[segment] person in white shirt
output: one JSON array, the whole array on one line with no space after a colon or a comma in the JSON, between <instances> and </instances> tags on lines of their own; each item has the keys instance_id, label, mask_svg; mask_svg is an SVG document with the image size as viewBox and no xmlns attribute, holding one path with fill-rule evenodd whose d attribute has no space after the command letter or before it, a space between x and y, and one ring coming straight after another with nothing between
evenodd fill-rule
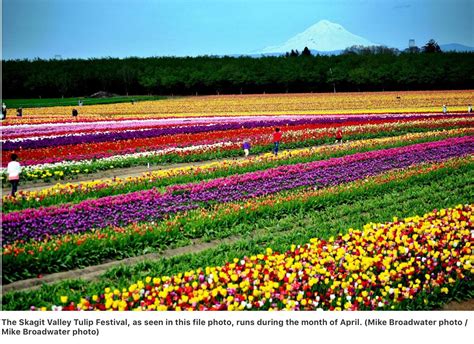
<instances>
[{"instance_id":1,"label":"person in white shirt","mask_svg":"<svg viewBox=\"0 0 474 344\"><path fill-rule=\"evenodd\" d=\"M2 103L2 115L1 119L3 120L6 119L7 111L7 107L5 103Z\"/></svg>"},{"instance_id":2,"label":"person in white shirt","mask_svg":"<svg viewBox=\"0 0 474 344\"><path fill-rule=\"evenodd\" d=\"M11 160L8 165L7 168L8 178L12 186L12 189L11 196L14 197L16 192L17 192L19 181L19 177L21 172L21 168L20 163L16 161L18 157L17 154L13 153L12 155L11 153Z\"/></svg>"}]
</instances>

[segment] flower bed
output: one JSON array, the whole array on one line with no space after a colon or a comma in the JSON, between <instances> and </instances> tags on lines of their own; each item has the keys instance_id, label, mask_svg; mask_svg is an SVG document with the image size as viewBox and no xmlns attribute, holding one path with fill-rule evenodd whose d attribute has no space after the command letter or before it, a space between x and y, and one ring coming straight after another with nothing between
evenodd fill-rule
<instances>
[{"instance_id":1,"label":"flower bed","mask_svg":"<svg viewBox=\"0 0 474 344\"><path fill-rule=\"evenodd\" d=\"M6 141L3 145L2 157L5 164L8 160L9 154L14 150L21 153L23 164L27 165L58 161L62 159L75 160L106 157L116 154L127 154L139 151L148 151L169 148L176 148L197 145L206 145L227 142L234 142L233 149L240 147L241 141L245 138L251 138L253 145L268 144L271 140L272 127L269 123L279 123L284 125L284 142L288 143L334 136L334 125L342 125L342 123L330 124L306 124L287 126L292 121L249 122L248 127L246 123L216 124L201 126L195 126L128 131L76 135L17 141ZM456 125L468 125L473 119L465 116L431 119L419 119L398 121L388 117L377 121L346 121L344 129L345 135L385 131L408 127L419 128L436 128ZM230 127L226 130L222 130L224 126ZM258 126L259 123L266 126Z\"/></svg>"},{"instance_id":2,"label":"flower bed","mask_svg":"<svg viewBox=\"0 0 474 344\"><path fill-rule=\"evenodd\" d=\"M176 101L186 110L181 113L173 112L166 106L150 114L143 103L132 112L122 112L136 105L108 106L100 117L100 108L84 107L80 122L64 124L65 114L51 116L57 109L39 109L31 118L9 119L2 128L3 141L9 149L21 149L22 180L73 178L78 175L122 167L220 159L193 167L173 167L131 178L59 185L36 192L19 192L16 198L4 197L2 215L2 278L7 289L15 289L15 281L60 272L151 253L155 256L174 247L184 251L202 241L209 242L210 248L197 254L188 254L110 269L94 281L65 281L31 291L4 293L2 301L4 309L123 309L229 310L238 309L264 310L273 309L307 310L322 309L433 309L454 298L472 298L472 248L468 233L473 227L473 118L464 114L443 116L413 111L405 115L357 115L357 110L346 116L342 102L340 115L316 116L297 110L314 101L311 95L280 97L227 97ZM369 221L386 222L394 215L407 216L448 207L452 208L382 225L367 225L363 231L350 229L331 239L344 228L360 228ZM270 155L273 126L283 127L283 149L277 157ZM242 154L242 139L252 139L252 157L245 159L229 159ZM270 111L281 108L270 115L249 116L248 110L265 104ZM464 91L443 94L454 103L473 93ZM334 144L334 129L340 125L344 131L344 144ZM385 95L377 95L379 111L385 104L396 105ZM411 94L409 102L430 99L431 94ZM240 117L214 111L219 107L236 110ZM283 253L263 252L266 246ZM8 125L14 123L46 122L42 124ZM5 163L12 151L3 151ZM318 102L335 101L317 96ZM211 113L199 118L200 110Z\"/></svg>"},{"instance_id":3,"label":"flower bed","mask_svg":"<svg viewBox=\"0 0 474 344\"><path fill-rule=\"evenodd\" d=\"M119 178L105 179L78 183L56 184L55 186L37 191L19 191L15 197L8 195L3 196L3 213L29 208L33 208L69 202L73 201L75 203L88 198L95 198L147 189L181 183L245 173L278 166L326 159L360 151L368 151L372 150L432 141L454 136L461 136L474 133L474 129L468 128L461 128L452 130L417 133L385 138L352 141L337 145L329 145L284 151L277 156L269 153L240 160L226 160L213 162L193 167L189 166L160 170L144 174L138 177Z\"/></svg>"},{"instance_id":4,"label":"flower bed","mask_svg":"<svg viewBox=\"0 0 474 344\"><path fill-rule=\"evenodd\" d=\"M161 220L165 214L180 212L215 203L223 203L256 197L302 187L325 187L363 178L393 169L406 167L422 162L438 161L474 153L474 137L464 137L404 147L357 154L345 157L310 163L286 166L194 184L170 186L164 194L153 190L145 191L85 201L72 206L66 205L41 209L30 209L6 214L3 218L3 243L10 243L16 240L42 239L51 235L82 232L96 228L125 225L132 222Z\"/></svg>"},{"instance_id":5,"label":"flower bed","mask_svg":"<svg viewBox=\"0 0 474 344\"><path fill-rule=\"evenodd\" d=\"M243 138L251 138L252 144L252 154L256 154L270 151L271 136L268 129L254 129L252 133L245 130L239 130L228 137L221 137L219 132L207 133L200 137L185 135L181 138L177 136L156 138L162 143L143 142L139 139L135 140L103 143L56 147L42 149L24 150L19 153L24 170L23 180L42 180L73 178L79 174L88 173L120 167L127 167L140 165L199 161L233 157L241 155L241 146ZM458 128L471 127L474 122L473 118L432 121L418 121L407 123L390 123L371 125L349 126L344 128L344 140L353 140L402 135L407 133ZM307 129L284 132L284 149L305 147L334 142L334 134L330 128ZM9 152L4 151L3 161L5 165L9 158ZM6 171L2 168L2 183L6 183Z\"/></svg>"},{"instance_id":6,"label":"flower bed","mask_svg":"<svg viewBox=\"0 0 474 344\"><path fill-rule=\"evenodd\" d=\"M257 255L235 259L225 265L188 271L173 276L149 277L132 284L126 289L120 290L107 287L102 294L85 296L73 303L64 296L60 298L63 310L291 310L353 310L402 309L412 304L427 305L434 296L442 298L464 282L472 287L473 257L471 245L471 231L474 227L474 205L460 205L455 208L435 210L422 216L415 216L383 224L368 223L362 230L352 229L326 241L316 238L304 245L294 245L285 253L274 252L271 248Z\"/></svg>"},{"instance_id":7,"label":"flower bed","mask_svg":"<svg viewBox=\"0 0 474 344\"><path fill-rule=\"evenodd\" d=\"M308 220L318 223L319 228L335 228L354 224L355 219L362 215L364 224L369 218L368 213L373 219L376 214L384 221L389 220L391 213L405 214L409 209L422 212L440 205L445 206L459 201L468 202L474 191L469 182L473 177L473 165L471 157L451 159L445 162L416 165L406 169L398 170L340 185L323 189L293 190L238 202L215 204L209 208L202 208L169 216L166 221L148 222L121 227L114 227L82 233L52 236L40 241L17 241L12 244L3 244L3 280L9 282L23 278L101 263L105 260L118 259L188 244L190 239L205 238L209 240L254 232L256 228L263 228L270 233L272 241L281 236L278 228L293 227L305 218L304 232L312 233ZM329 227L324 222L328 216L336 221ZM305 237L301 243L310 239Z\"/></svg>"},{"instance_id":8,"label":"flower bed","mask_svg":"<svg viewBox=\"0 0 474 344\"><path fill-rule=\"evenodd\" d=\"M472 102L474 94L473 90L444 91L390 92L364 92L331 94L323 93L299 94L236 95L228 95L201 97L187 97L155 101L145 101L134 104L126 103L88 106L84 106L79 109L79 117L81 121L127 120L157 118L200 117L204 116L231 117L250 115L331 114L337 113L354 114L381 113L385 114L400 113L423 113L430 112L441 113L441 104L449 104L449 112L458 111L466 112L466 105ZM60 106L44 108L24 109L24 115L21 119L14 116L8 116L5 124L20 124L62 122L74 122L71 116L72 106Z\"/></svg>"},{"instance_id":9,"label":"flower bed","mask_svg":"<svg viewBox=\"0 0 474 344\"><path fill-rule=\"evenodd\" d=\"M137 128L137 122L133 123L135 126L127 128L129 130L111 130L110 126L107 131L98 132L94 129L88 132L84 132L80 134L69 134L60 136L48 137L37 137L7 140L3 144L3 151L11 151L20 149L34 149L61 146L126 140L135 139L143 139L184 134L190 135L199 133L222 132L231 130L276 127L280 127L284 126L287 130L292 130L293 127L300 128L312 129L320 127L329 127L332 125L341 125L348 126L398 122L408 122L421 119L429 121L434 119L438 120L458 118L465 118L465 115L452 115L446 116L419 114L401 115L382 116L378 115L366 116L319 116L300 118L299 117L279 119L277 117L267 120L227 121L223 123L193 123L189 124L182 122L175 126L169 126L154 128Z\"/></svg>"}]
</instances>

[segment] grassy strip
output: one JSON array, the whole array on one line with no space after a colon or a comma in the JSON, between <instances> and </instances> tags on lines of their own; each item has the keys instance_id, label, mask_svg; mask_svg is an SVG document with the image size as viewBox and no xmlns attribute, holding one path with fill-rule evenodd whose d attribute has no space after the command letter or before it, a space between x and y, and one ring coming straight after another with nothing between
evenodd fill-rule
<instances>
[{"instance_id":1,"label":"grassy strip","mask_svg":"<svg viewBox=\"0 0 474 344\"><path fill-rule=\"evenodd\" d=\"M118 97L102 98L89 98L85 97L67 98L46 98L24 99L5 99L4 101L8 108L12 109L21 107L26 108L48 107L61 106L78 106L79 99L83 101L83 105L112 104L117 103L132 102L132 100L136 102L143 101L160 100L168 98L164 96L116 96Z\"/></svg>"},{"instance_id":2,"label":"grassy strip","mask_svg":"<svg viewBox=\"0 0 474 344\"><path fill-rule=\"evenodd\" d=\"M450 207L460 203L472 202L474 194L474 170L472 163L458 169L444 169L417 176L404 180L394 180L385 184L368 186L320 198L312 202L283 205L275 213L270 206L254 217L246 216L247 221L237 224L242 234L256 231L257 235L252 238L247 237L234 244L224 245L196 254L190 254L152 262L140 263L133 267L115 268L106 273L100 281L92 283L76 280L63 282L52 285L44 285L41 289L27 292L7 293L2 302L5 310L13 310L28 309L30 305L48 306L59 303L59 295L66 295L71 300L77 300L85 294L90 295L102 292L105 287L115 286L120 289L129 286L131 282L150 276L167 275L200 267L220 265L235 258L260 253L267 247L272 247L274 251L285 251L292 245L307 243L311 237L328 238L349 227L358 228L371 221L376 222L390 221L394 215L401 217L424 213L436 208ZM473 296L472 287L466 294L466 287L473 286L461 281L442 302L455 298ZM403 309L439 308L439 299L431 299L424 305L406 303ZM294 208L290 213L287 208Z\"/></svg>"},{"instance_id":3,"label":"grassy strip","mask_svg":"<svg viewBox=\"0 0 474 344\"><path fill-rule=\"evenodd\" d=\"M297 223L302 227L311 227L305 222L301 222L301 218L305 218L315 212L328 212L337 219L350 219L346 213L354 208L352 202L360 199L373 200L364 205L365 210L358 216L365 214L360 225L370 220L371 203L375 202L388 194L391 201L397 204L403 198L404 189L412 199L422 198L426 195L445 192L454 199L461 194L461 200L469 201L468 195L474 195L474 162L468 162L457 168L448 167L407 178L398 178L383 184L373 182L363 183L360 187L348 188L344 186L336 188L337 192L328 192L302 200L296 199L284 202L274 202L274 198L270 198L270 202L246 208L238 205L248 202L236 203L239 210L232 209L230 204L217 211L195 210L183 216L176 216L167 221L148 225L144 228L133 225L119 231L108 229L82 236L79 240L60 238L51 241L53 246L43 250L40 242L25 246L22 253L18 255L3 255L3 277L5 281L11 282L35 276L39 274L56 272L98 264L110 259L120 259L157 251L172 247L186 246L191 239L202 238L209 240L237 235L246 235L262 229L265 233L269 227L271 231L286 230ZM336 223L334 229L346 228L345 222ZM345 203L352 204L345 209L340 207ZM58 241L62 241L61 245L55 246ZM459 188L458 195L453 191ZM398 198L391 196L395 193ZM330 210L335 207L339 209Z\"/></svg>"},{"instance_id":4,"label":"grassy strip","mask_svg":"<svg viewBox=\"0 0 474 344\"><path fill-rule=\"evenodd\" d=\"M405 137L401 137L399 142L380 143L376 145L360 147L350 148L333 152L316 152L309 156L292 156L283 160L275 160L271 159L262 161L255 161L253 164L245 166L235 165L227 165L210 170L203 169L197 174L190 171L186 174L160 178L156 179L143 177L135 182L119 184L115 184L108 187L97 189L86 189L82 191L69 194L60 194L55 193L42 197L37 200L34 194L28 197L13 200L9 198L4 200L2 212L5 213L31 208L38 208L42 206L49 206L67 203L75 204L87 199L94 199L109 196L122 194L156 188L163 188L167 186L207 180L239 174L243 174L276 167L280 166L324 160L343 156L358 153L390 148L403 147L409 145L421 143L438 141L446 138L455 136L458 134L440 133L438 136L415 139Z\"/></svg>"}]
</instances>

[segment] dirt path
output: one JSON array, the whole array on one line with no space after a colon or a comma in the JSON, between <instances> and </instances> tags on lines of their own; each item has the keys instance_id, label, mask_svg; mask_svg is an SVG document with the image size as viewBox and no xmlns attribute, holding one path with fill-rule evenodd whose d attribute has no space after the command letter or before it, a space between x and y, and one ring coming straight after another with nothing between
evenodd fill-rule
<instances>
[{"instance_id":1,"label":"dirt path","mask_svg":"<svg viewBox=\"0 0 474 344\"><path fill-rule=\"evenodd\" d=\"M36 191L51 187L57 184L85 182L93 181L102 179L118 177L122 179L129 177L137 177L141 176L145 173L168 169L191 166L192 167L196 167L211 163L213 163L227 160L231 160L235 161L248 159L242 155L238 157L199 161L197 162L191 162L157 165L148 167L146 166L137 166L126 168L117 168L79 176L75 179L63 180L56 180L52 182L30 181L20 182L19 189L21 191ZM3 195L9 194L11 190L10 186L2 188ZM254 157L263 155L267 153L265 153L250 155L250 157ZM293 149L286 149L285 151L292 151L299 150L302 148L297 148ZM331 146L329 145L319 145L318 148L325 146Z\"/></svg>"},{"instance_id":2,"label":"dirt path","mask_svg":"<svg viewBox=\"0 0 474 344\"><path fill-rule=\"evenodd\" d=\"M44 284L50 284L71 279L81 279L89 281L96 281L104 273L109 269L120 266L130 266L145 261L157 260L163 258L169 258L190 253L198 253L217 246L223 243L232 243L241 239L241 236L235 236L227 238L206 242L200 240L194 240L192 245L185 246L167 250L161 253L153 253L110 262L90 267L45 275L41 278L35 278L18 281L2 286L2 295L12 291L20 291L31 290L40 288Z\"/></svg>"},{"instance_id":3,"label":"dirt path","mask_svg":"<svg viewBox=\"0 0 474 344\"><path fill-rule=\"evenodd\" d=\"M126 168L115 168L111 170L107 170L89 174L82 175L75 179L63 180L56 180L52 182L45 183L40 181L34 182L29 181L20 183L19 188L20 191L36 191L54 186L59 183L73 183L93 181L102 179L118 177L122 179L129 177L137 177L141 176L145 173L167 169L192 166L195 167L215 162L227 160L242 160L246 157L238 157L234 158L227 158L194 162L181 163L162 165L146 167L147 166L138 166ZM4 195L9 194L11 190L10 187L5 187L1 189Z\"/></svg>"},{"instance_id":4,"label":"dirt path","mask_svg":"<svg viewBox=\"0 0 474 344\"><path fill-rule=\"evenodd\" d=\"M45 275L41 278L34 278L18 281L2 286L2 294L12 291L17 291L37 289L43 284L50 284L69 279L74 279L81 278L90 281L98 280L102 274L111 268L121 266L130 266L148 260L157 260L163 258L169 258L191 253L199 253L208 249L214 248L223 243L230 244L242 239L254 239L266 233L266 229L262 228L249 233L244 236L240 235L231 236L227 238L214 240L206 242L201 239L192 239L192 244L171 249L166 250L160 253L154 253L128 258L121 260L115 260L94 266L90 266L86 268L73 270ZM291 232L294 228L280 231L280 233L286 233Z\"/></svg>"},{"instance_id":5,"label":"dirt path","mask_svg":"<svg viewBox=\"0 0 474 344\"><path fill-rule=\"evenodd\" d=\"M459 302L454 301L449 303L444 306L441 310L448 311L474 311L474 299L470 299L470 300Z\"/></svg>"}]
</instances>

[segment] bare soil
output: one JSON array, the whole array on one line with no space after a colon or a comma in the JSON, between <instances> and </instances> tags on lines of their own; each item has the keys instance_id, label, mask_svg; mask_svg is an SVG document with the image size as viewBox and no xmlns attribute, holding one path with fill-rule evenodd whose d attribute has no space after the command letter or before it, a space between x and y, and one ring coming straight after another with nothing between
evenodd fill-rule
<instances>
[{"instance_id":1,"label":"bare soil","mask_svg":"<svg viewBox=\"0 0 474 344\"><path fill-rule=\"evenodd\" d=\"M474 311L474 299L470 299L470 300L459 302L454 301L449 303L444 306L441 310L446 311Z\"/></svg>"}]
</instances>

